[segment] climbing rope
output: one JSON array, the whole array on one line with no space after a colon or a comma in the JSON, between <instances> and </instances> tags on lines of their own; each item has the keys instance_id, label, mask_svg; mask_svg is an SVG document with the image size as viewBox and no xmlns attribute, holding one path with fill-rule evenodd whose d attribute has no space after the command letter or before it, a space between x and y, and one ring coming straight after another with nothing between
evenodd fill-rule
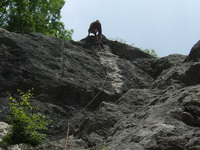
<instances>
[{"instance_id":1,"label":"climbing rope","mask_svg":"<svg viewBox=\"0 0 200 150\"><path fill-rule=\"evenodd\" d=\"M107 80L108 75L107 74L107 65L106 67L106 72L105 70L106 77L105 75L104 81L99 91L93 98L93 100L92 98L89 102L81 111L85 110L98 96L103 90L104 87ZM102 45L98 44L99 49L101 50L101 46Z\"/></svg>"},{"instance_id":2,"label":"climbing rope","mask_svg":"<svg viewBox=\"0 0 200 150\"><path fill-rule=\"evenodd\" d=\"M104 87L108 77L107 70L108 72L108 68L106 65L105 68L106 66L105 71L106 76L105 77L102 85L101 88L100 88L98 93L89 101L85 107L81 109L78 113L80 113L86 109L98 96L103 90ZM69 137L69 130L70 132L69 127L70 127L68 122L67 129L67 133L65 143L64 150L67 150L67 146ZM98 49L101 50L101 46L102 45L98 44ZM106 61L106 57L104 54L105 59Z\"/></svg>"},{"instance_id":3,"label":"climbing rope","mask_svg":"<svg viewBox=\"0 0 200 150\"><path fill-rule=\"evenodd\" d=\"M67 147L69 135L69 130L70 132L69 128L69 124L68 122L67 129L66 138L65 143L64 150L67 150Z\"/></svg>"}]
</instances>

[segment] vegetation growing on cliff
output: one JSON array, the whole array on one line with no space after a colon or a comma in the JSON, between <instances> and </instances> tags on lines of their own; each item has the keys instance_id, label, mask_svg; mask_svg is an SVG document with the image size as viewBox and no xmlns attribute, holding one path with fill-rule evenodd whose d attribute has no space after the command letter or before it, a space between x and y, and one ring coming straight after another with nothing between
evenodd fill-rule
<instances>
[{"instance_id":1,"label":"vegetation growing on cliff","mask_svg":"<svg viewBox=\"0 0 200 150\"><path fill-rule=\"evenodd\" d=\"M23 92L20 90L18 90L19 98L17 99L12 96L8 92L8 98L10 102L8 103L9 109L9 115L7 116L9 123L13 126L12 133L9 139L11 143L29 143L33 145L41 144L44 138L45 138L45 134L40 133L39 131L43 130L47 130L47 126L51 121L47 119L47 117L41 114L36 112L34 107L29 103L29 99L33 96L33 94L31 90L26 91L28 92Z\"/></svg>"}]
</instances>

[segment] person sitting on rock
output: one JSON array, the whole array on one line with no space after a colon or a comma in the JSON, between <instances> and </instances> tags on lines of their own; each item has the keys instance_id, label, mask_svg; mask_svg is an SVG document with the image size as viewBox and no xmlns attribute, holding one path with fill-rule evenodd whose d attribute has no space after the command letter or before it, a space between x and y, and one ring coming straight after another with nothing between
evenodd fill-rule
<instances>
[{"instance_id":1,"label":"person sitting on rock","mask_svg":"<svg viewBox=\"0 0 200 150\"><path fill-rule=\"evenodd\" d=\"M100 24L99 20L97 20L93 22L90 24L90 26L88 30L88 35L89 37L90 33L93 33L97 39L97 43L100 44L102 39L102 33L101 22ZM97 34L98 31L98 36L96 36Z\"/></svg>"}]
</instances>

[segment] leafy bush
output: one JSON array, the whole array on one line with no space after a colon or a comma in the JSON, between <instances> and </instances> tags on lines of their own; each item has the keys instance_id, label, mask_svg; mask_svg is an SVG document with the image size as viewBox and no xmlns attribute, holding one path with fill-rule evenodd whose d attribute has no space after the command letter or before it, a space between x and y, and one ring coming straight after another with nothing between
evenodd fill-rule
<instances>
[{"instance_id":1,"label":"leafy bush","mask_svg":"<svg viewBox=\"0 0 200 150\"><path fill-rule=\"evenodd\" d=\"M11 123L13 127L13 132L11 136L10 142L13 143L29 143L33 145L41 144L46 135L39 132L39 130L47 130L47 126L51 121L46 119L48 118L47 117L39 113L35 113L35 108L29 103L29 99L33 96L32 90L28 90L27 92L23 92L20 90L18 90L19 98L17 99L12 97L10 93L8 93L8 98L10 102L8 103L10 116L9 114L7 117L10 123Z\"/></svg>"},{"instance_id":2,"label":"leafy bush","mask_svg":"<svg viewBox=\"0 0 200 150\"><path fill-rule=\"evenodd\" d=\"M157 58L158 58L158 56L155 51L154 49L146 49L142 50L146 53L147 53Z\"/></svg>"}]
</instances>

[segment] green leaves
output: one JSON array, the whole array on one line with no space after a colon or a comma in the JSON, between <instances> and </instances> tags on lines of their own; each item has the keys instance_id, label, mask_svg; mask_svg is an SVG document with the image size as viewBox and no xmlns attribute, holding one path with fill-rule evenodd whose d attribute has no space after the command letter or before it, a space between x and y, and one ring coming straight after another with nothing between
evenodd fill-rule
<instances>
[{"instance_id":1,"label":"green leaves","mask_svg":"<svg viewBox=\"0 0 200 150\"><path fill-rule=\"evenodd\" d=\"M11 139L12 143L24 143L22 142L33 144L31 145L36 145L42 143L43 139L45 138L45 134L43 134L39 133L39 130L47 130L47 126L51 121L52 120L47 120L47 117L41 114L34 111L32 111L36 109L29 103L29 99L33 97L33 95L32 90L28 90L27 92L23 92L20 90L18 90L19 98L17 99L13 98L9 92L8 95L8 99L11 101L8 103L9 107L9 111L10 115L6 117L13 126L13 133Z\"/></svg>"},{"instance_id":2,"label":"green leaves","mask_svg":"<svg viewBox=\"0 0 200 150\"><path fill-rule=\"evenodd\" d=\"M0 27L12 32L27 33L35 32L57 37L62 38L66 40L71 40L73 30L65 30L64 25L62 22L60 22L61 17L60 12L61 8L64 6L65 2L64 0L5 0L5 2L0 2L0 24L1 22Z\"/></svg>"},{"instance_id":3,"label":"green leaves","mask_svg":"<svg viewBox=\"0 0 200 150\"><path fill-rule=\"evenodd\" d=\"M142 50L146 53L147 53L157 58L158 58L158 56L155 51L154 49L146 49Z\"/></svg>"}]
</instances>

